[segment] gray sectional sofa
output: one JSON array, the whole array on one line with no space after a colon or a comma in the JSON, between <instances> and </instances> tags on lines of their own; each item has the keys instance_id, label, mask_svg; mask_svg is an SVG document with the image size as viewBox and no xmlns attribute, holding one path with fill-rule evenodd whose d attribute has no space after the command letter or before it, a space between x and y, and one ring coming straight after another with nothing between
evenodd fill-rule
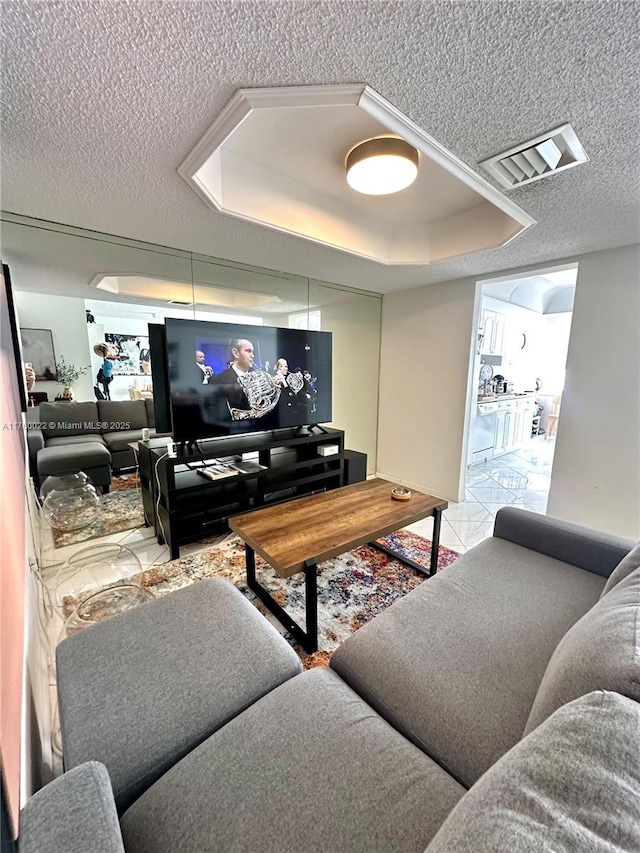
<instances>
[{"instance_id":1,"label":"gray sectional sofa","mask_svg":"<svg viewBox=\"0 0 640 853\"><path fill-rule=\"evenodd\" d=\"M517 509L501 509L496 518L494 534L357 631L334 654L330 666L303 672L289 645L235 588L222 579L205 580L65 639L57 649L60 716L66 772L27 801L21 817L21 852L163 853L167 851L262 851L306 853L505 851L640 851L640 545Z\"/></svg>"},{"instance_id":2,"label":"gray sectional sofa","mask_svg":"<svg viewBox=\"0 0 640 853\"><path fill-rule=\"evenodd\" d=\"M28 438L31 473L39 485L50 475L57 476L85 471L96 486L108 488L112 472L117 473L136 464L135 455L128 443L141 440L143 428L149 428L151 437L155 435L155 416L153 398L144 400L128 401L49 402L40 404L36 426L28 430Z\"/></svg>"}]
</instances>

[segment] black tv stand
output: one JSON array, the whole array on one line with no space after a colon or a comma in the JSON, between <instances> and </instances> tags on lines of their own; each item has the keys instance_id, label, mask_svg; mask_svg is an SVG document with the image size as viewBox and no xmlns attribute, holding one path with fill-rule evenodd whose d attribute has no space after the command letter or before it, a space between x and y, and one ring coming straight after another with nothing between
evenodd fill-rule
<instances>
[{"instance_id":1,"label":"black tv stand","mask_svg":"<svg viewBox=\"0 0 640 853\"><path fill-rule=\"evenodd\" d=\"M166 438L162 446L154 446L155 442L141 442L139 446L139 471L145 518L154 526L160 543L167 541L172 559L178 558L180 546L226 530L228 517L248 510L339 487L344 484L345 455L343 430L319 427L313 431L315 425L307 429L295 427L256 434L248 434L200 440L197 444L183 442L175 456L166 456ZM210 480L198 474L201 465L189 465L226 457L234 457L249 463L247 472ZM323 456L322 445L332 445L332 453Z\"/></svg>"},{"instance_id":2,"label":"black tv stand","mask_svg":"<svg viewBox=\"0 0 640 853\"><path fill-rule=\"evenodd\" d=\"M319 430L323 434L328 434L330 430L318 424L308 424L310 425L301 426L297 429L302 430L306 430L306 433L302 433L305 434L312 435L315 430Z\"/></svg>"},{"instance_id":3,"label":"black tv stand","mask_svg":"<svg viewBox=\"0 0 640 853\"><path fill-rule=\"evenodd\" d=\"M190 456L194 453L199 451L198 440L192 440L190 441L181 441L178 445L177 450L177 454L182 457L183 456Z\"/></svg>"}]
</instances>

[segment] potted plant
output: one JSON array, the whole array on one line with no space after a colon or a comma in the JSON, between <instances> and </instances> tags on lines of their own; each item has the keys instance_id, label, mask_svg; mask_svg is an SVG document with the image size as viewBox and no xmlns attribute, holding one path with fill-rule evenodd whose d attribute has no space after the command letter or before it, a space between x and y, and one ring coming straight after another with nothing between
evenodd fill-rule
<instances>
[{"instance_id":1,"label":"potted plant","mask_svg":"<svg viewBox=\"0 0 640 853\"><path fill-rule=\"evenodd\" d=\"M73 401L73 396L72 385L79 377L83 375L89 370L89 366L78 368L71 364L67 364L62 355L56 365L57 377L59 384L63 386L63 391L61 395L56 396L56 400L64 400Z\"/></svg>"}]
</instances>

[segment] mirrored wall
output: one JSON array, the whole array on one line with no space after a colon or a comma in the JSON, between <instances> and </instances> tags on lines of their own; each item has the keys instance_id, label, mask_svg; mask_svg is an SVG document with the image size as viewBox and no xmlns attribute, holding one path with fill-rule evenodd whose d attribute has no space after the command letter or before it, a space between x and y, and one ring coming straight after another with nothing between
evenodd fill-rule
<instances>
[{"instance_id":1,"label":"mirrored wall","mask_svg":"<svg viewBox=\"0 0 640 853\"><path fill-rule=\"evenodd\" d=\"M162 323L170 317L328 331L333 333L333 426L345 430L347 447L367 454L369 472L376 470L376 451L381 310L382 296L330 283L244 265L189 252L65 226L6 213L2 215L2 257L11 270L21 328L51 332L54 357L85 371L74 383L73 391L75 400L94 400L94 381L102 360L93 347L104 340L121 348L120 371L111 384L111 399L125 399L154 394L147 354L148 323ZM33 391L54 400L62 387L43 372Z\"/></svg>"}]
</instances>

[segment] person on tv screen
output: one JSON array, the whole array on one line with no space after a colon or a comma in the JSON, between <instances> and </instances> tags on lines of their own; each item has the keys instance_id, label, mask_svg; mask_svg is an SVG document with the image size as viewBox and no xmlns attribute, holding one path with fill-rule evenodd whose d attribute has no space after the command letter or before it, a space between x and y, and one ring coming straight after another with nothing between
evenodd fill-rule
<instances>
[{"instance_id":1,"label":"person on tv screen","mask_svg":"<svg viewBox=\"0 0 640 853\"><path fill-rule=\"evenodd\" d=\"M281 410L292 407L294 402L294 392L289 386L289 369L287 359L280 357L275 364L275 368L274 380L280 392L280 396L279 405Z\"/></svg>"},{"instance_id":2,"label":"person on tv screen","mask_svg":"<svg viewBox=\"0 0 640 853\"><path fill-rule=\"evenodd\" d=\"M214 375L214 371L212 367L205 364L206 357L204 352L200 350L195 350L196 371L197 370L196 376L197 384L208 384L210 377Z\"/></svg>"},{"instance_id":3,"label":"person on tv screen","mask_svg":"<svg viewBox=\"0 0 640 853\"><path fill-rule=\"evenodd\" d=\"M317 389L316 385L317 383L317 377L312 377L311 373L307 370L303 371L303 376L311 391L316 393Z\"/></svg>"},{"instance_id":4,"label":"person on tv screen","mask_svg":"<svg viewBox=\"0 0 640 853\"><path fill-rule=\"evenodd\" d=\"M279 390L274 378L263 370L254 370L254 345L247 339L239 338L231 341L231 365L215 377L215 383L223 386L228 410L232 420L240 420L263 417L275 407L279 398Z\"/></svg>"},{"instance_id":5,"label":"person on tv screen","mask_svg":"<svg viewBox=\"0 0 640 853\"><path fill-rule=\"evenodd\" d=\"M275 376L274 376L276 383L282 387L286 386L286 379L288 372L288 364L287 360L283 358L279 358L276 362L275 367Z\"/></svg>"},{"instance_id":6,"label":"person on tv screen","mask_svg":"<svg viewBox=\"0 0 640 853\"><path fill-rule=\"evenodd\" d=\"M280 390L280 400L279 405L281 421L283 425L300 423L300 417L306 417L315 412L315 392L299 366L295 371L290 371L287 359L282 357L277 360L275 367L276 372L274 378L277 385Z\"/></svg>"}]
</instances>

